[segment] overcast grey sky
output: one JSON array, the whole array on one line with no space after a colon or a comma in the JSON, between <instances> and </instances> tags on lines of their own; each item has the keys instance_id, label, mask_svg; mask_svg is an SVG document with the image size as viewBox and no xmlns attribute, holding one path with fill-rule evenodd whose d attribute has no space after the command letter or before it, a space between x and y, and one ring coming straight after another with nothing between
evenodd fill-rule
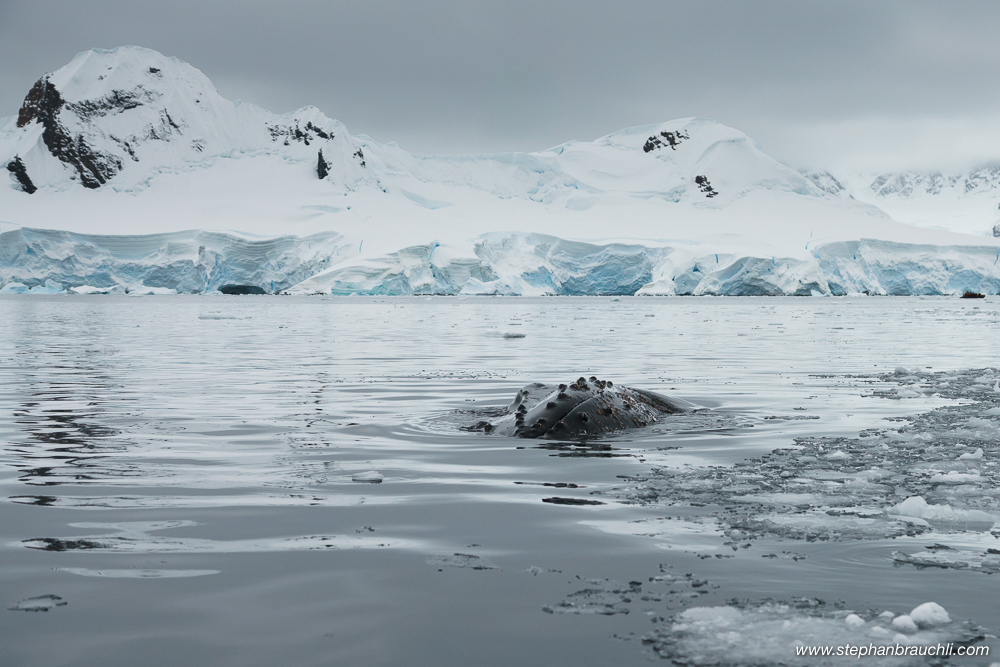
<instances>
[{"instance_id":1,"label":"overcast grey sky","mask_svg":"<svg viewBox=\"0 0 1000 667\"><path fill-rule=\"evenodd\" d=\"M421 153L539 150L572 139L589 140L624 127L688 116L706 116L745 131L778 159L798 167L881 168L953 168L1000 158L1000 1L819 1L521 0L426 0L419 2L308 0L174 0L154 3L141 0L0 0L0 116L13 115L33 82L87 48L137 44L179 57L204 71L225 97L242 99L282 113L311 103L358 132Z\"/></svg>"}]
</instances>

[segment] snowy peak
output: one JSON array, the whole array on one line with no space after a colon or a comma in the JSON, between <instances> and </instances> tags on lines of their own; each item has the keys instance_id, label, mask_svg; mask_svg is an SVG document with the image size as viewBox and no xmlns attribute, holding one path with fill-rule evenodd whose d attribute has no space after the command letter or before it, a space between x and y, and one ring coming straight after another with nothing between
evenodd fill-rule
<instances>
[{"instance_id":1,"label":"snowy peak","mask_svg":"<svg viewBox=\"0 0 1000 667\"><path fill-rule=\"evenodd\" d=\"M743 133L710 120L690 118L622 130L590 142L572 142L536 153L460 156L416 157L397 147L351 136L343 125L310 106L282 116L221 97L205 74L187 63L144 48L131 46L79 53L69 64L37 81L27 95L15 122L0 129L0 165L6 166L13 187L27 194L78 188L138 191L165 174L212 168L220 159L278 155L305 179L319 179L331 185L331 191L343 193L367 186L381 192L394 180L409 201L433 210L448 204L431 190L458 186L503 199L518 198L579 211L619 198L659 199L711 207L721 207L758 189L822 197L824 193L795 171L773 160Z\"/></svg>"},{"instance_id":2,"label":"snowy peak","mask_svg":"<svg viewBox=\"0 0 1000 667\"><path fill-rule=\"evenodd\" d=\"M122 47L111 50L92 50L77 55L68 65L39 79L26 96L14 127L0 138L0 157L19 189L29 193L46 186L65 188L75 182L93 190L109 183L117 189L133 189L144 185L151 173L183 169L207 159L238 154L281 153L288 159L319 166L319 152L339 168L326 170L326 178L348 189L372 180L345 128L311 107L279 117L255 106L223 99L203 72L181 61L141 47Z\"/></svg>"},{"instance_id":3,"label":"snowy peak","mask_svg":"<svg viewBox=\"0 0 1000 667\"><path fill-rule=\"evenodd\" d=\"M718 205L743 196L756 189L776 190L802 195L823 196L822 192L795 170L779 163L761 151L755 142L741 132L711 120L700 118L684 118L661 124L632 127L611 134L592 142L571 142L552 149L564 170L578 180L600 190L629 190L676 201L687 200Z\"/></svg>"}]
</instances>

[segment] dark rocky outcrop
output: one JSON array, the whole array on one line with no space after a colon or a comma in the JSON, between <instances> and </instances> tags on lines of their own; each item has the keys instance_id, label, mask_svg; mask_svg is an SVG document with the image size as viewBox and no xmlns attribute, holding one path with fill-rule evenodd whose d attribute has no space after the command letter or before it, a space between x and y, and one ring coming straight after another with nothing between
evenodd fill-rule
<instances>
[{"instance_id":1,"label":"dark rocky outcrop","mask_svg":"<svg viewBox=\"0 0 1000 667\"><path fill-rule=\"evenodd\" d=\"M710 183L706 175L697 175L694 182L698 185L701 192L705 193L708 198L713 198L719 194Z\"/></svg>"},{"instance_id":2,"label":"dark rocky outcrop","mask_svg":"<svg viewBox=\"0 0 1000 667\"><path fill-rule=\"evenodd\" d=\"M31 180L27 173L25 165L19 156L15 156L6 166L17 186L20 190L28 194L32 194L38 189Z\"/></svg>"},{"instance_id":3,"label":"dark rocky outcrop","mask_svg":"<svg viewBox=\"0 0 1000 667\"><path fill-rule=\"evenodd\" d=\"M160 94L143 90L141 87L134 91L114 90L110 93L102 97L73 103L66 103L65 108L84 120L90 120L94 118L115 114L138 107L156 98Z\"/></svg>"},{"instance_id":4,"label":"dark rocky outcrop","mask_svg":"<svg viewBox=\"0 0 1000 667\"><path fill-rule=\"evenodd\" d=\"M689 139L690 135L679 130L675 132L664 131L659 133L659 135L653 135L648 138L643 148L644 152L648 153L654 150L668 146L673 150L684 140Z\"/></svg>"},{"instance_id":5,"label":"dark rocky outcrop","mask_svg":"<svg viewBox=\"0 0 1000 667\"><path fill-rule=\"evenodd\" d=\"M268 125L267 128L273 141L282 140L283 145L288 146L293 141L301 142L308 146L313 141L317 139L331 140L336 136L332 133L328 132L317 126L310 121L307 121L304 126L300 126L297 121L294 125Z\"/></svg>"},{"instance_id":6,"label":"dark rocky outcrop","mask_svg":"<svg viewBox=\"0 0 1000 667\"><path fill-rule=\"evenodd\" d=\"M324 158L323 153L321 148L318 152L317 173L319 179L325 179L329 173L330 165Z\"/></svg>"},{"instance_id":7,"label":"dark rocky outcrop","mask_svg":"<svg viewBox=\"0 0 1000 667\"><path fill-rule=\"evenodd\" d=\"M59 122L58 117L66 104L59 92L46 76L37 81L29 92L19 112L17 126L24 127L33 122L39 122L43 127L42 140L52 155L75 169L85 187L93 189L98 188L109 180L122 169L122 162L115 156L92 149L86 142L82 135L72 136L66 127Z\"/></svg>"}]
</instances>

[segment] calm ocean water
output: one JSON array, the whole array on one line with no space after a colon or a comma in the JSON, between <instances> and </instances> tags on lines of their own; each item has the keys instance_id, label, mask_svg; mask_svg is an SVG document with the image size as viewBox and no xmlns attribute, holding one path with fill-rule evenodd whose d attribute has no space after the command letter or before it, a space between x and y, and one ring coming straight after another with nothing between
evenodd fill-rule
<instances>
[{"instance_id":1,"label":"calm ocean water","mask_svg":"<svg viewBox=\"0 0 1000 667\"><path fill-rule=\"evenodd\" d=\"M997 633L997 576L895 567L889 558L894 540L812 543L774 540L724 559L709 507L685 509L704 530L645 530L670 512L661 505L625 504L605 494L652 467L730 465L808 436L849 436L949 402L934 396L892 401L870 395L882 385L859 377L897 368L947 370L998 366L1000 301L940 298L389 298L0 296L0 603L51 607L46 612L0 611L0 665L544 665L647 664L652 655L639 639L673 604L654 595L614 593L667 571L693 574L711 583L691 595L703 606L732 599L820 597L858 608L909 608L928 599ZM645 430L584 444L507 440L459 430L489 407L504 406L525 383L565 381L592 375L686 399L707 409ZM630 613L546 613L562 601L617 595L606 609ZM603 501L600 506L542 502L551 498ZM369 470L383 475L380 485L352 480ZM760 558L789 549L808 558Z\"/></svg>"}]
</instances>

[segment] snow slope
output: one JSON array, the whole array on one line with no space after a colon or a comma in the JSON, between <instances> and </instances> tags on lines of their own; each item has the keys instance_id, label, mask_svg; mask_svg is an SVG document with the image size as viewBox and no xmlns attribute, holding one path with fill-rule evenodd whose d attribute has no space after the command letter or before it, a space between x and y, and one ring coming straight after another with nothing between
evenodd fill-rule
<instances>
[{"instance_id":1,"label":"snow slope","mask_svg":"<svg viewBox=\"0 0 1000 667\"><path fill-rule=\"evenodd\" d=\"M994 227L1000 222L1000 166L991 165L963 172L896 172L841 174L835 175L825 171L808 172L806 176L818 187L836 196L850 198L879 207L897 220L908 224L982 236L992 236Z\"/></svg>"},{"instance_id":2,"label":"snow slope","mask_svg":"<svg viewBox=\"0 0 1000 667\"><path fill-rule=\"evenodd\" d=\"M422 156L354 134L312 107L282 115L222 98L200 70L139 46L82 52L69 65L41 78L30 90L17 116L0 121L0 164L8 165L9 187L0 187L0 233L22 227L60 229L74 234L73 248L99 247L121 284L199 291L219 286L191 275L176 281L135 273L134 254L173 266L167 254L149 254L147 236L195 231L288 238L289 247L313 253L313 234L336 234L325 262L312 255L298 257L294 277L311 267L298 286L270 277L260 287L310 293L792 294L874 292L950 293L967 285L993 289L995 268L985 262L1000 241L899 224L879 208L831 191L827 183L778 163L740 131L705 119L691 118L625 129L589 142L574 141L540 152L455 156ZM67 273L65 256L44 244L26 272L24 255L0 253L0 279L40 288L48 279L69 287L93 282L85 261ZM923 280L890 277L902 269L928 273ZM244 273L246 280L265 281L264 274ZM137 238L108 240L123 233ZM940 262L935 247L950 258Z\"/></svg>"}]
</instances>

